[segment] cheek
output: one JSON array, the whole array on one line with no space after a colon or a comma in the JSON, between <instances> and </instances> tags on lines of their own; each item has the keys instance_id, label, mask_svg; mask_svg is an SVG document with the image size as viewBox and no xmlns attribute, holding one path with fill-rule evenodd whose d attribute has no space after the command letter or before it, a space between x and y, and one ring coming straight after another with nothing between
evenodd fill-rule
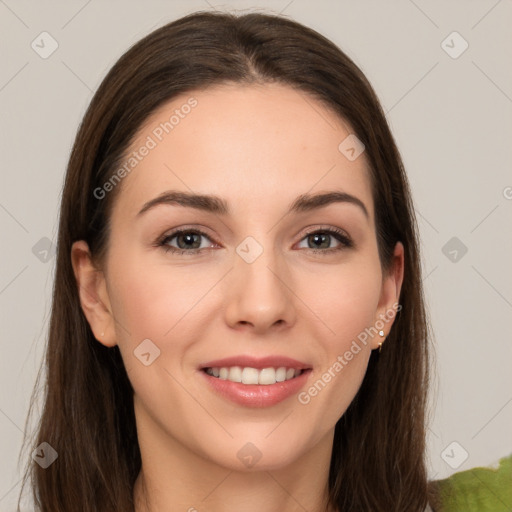
<instances>
[{"instance_id":1,"label":"cheek","mask_svg":"<svg viewBox=\"0 0 512 512\"><path fill-rule=\"evenodd\" d=\"M380 297L381 287L380 265L362 265L349 265L342 267L336 272L331 271L314 281L314 287L309 287L308 301L326 328L323 338L326 342L330 352L344 350L350 345L351 341L367 328L373 325ZM306 287L303 294L306 295Z\"/></svg>"},{"instance_id":2,"label":"cheek","mask_svg":"<svg viewBox=\"0 0 512 512\"><path fill-rule=\"evenodd\" d=\"M121 339L117 341L122 342L127 330L130 334L133 344L146 338L160 340L170 333L179 322L180 331L186 323L181 321L186 317L187 312L197 304L204 292L197 284L192 273L184 270L176 269L170 270L158 265L153 265L142 261L138 262L126 262L117 268L112 277L112 305L117 321L124 329L116 327Z\"/></svg>"},{"instance_id":3,"label":"cheek","mask_svg":"<svg viewBox=\"0 0 512 512\"><path fill-rule=\"evenodd\" d=\"M311 309L319 314L322 335L323 355L321 363L310 384L298 397L299 404L323 411L318 417L318 428L323 429L327 425L334 425L347 409L357 392L365 375L371 351L372 336L376 333L371 329L376 319L375 314L379 302L381 287L380 265L376 264L364 264L342 267L339 272L332 272L315 281L314 293L310 290L309 299L314 305Z\"/></svg>"},{"instance_id":4,"label":"cheek","mask_svg":"<svg viewBox=\"0 0 512 512\"><path fill-rule=\"evenodd\" d=\"M194 312L190 312L200 300L205 290L199 287L190 271L157 265L135 258L126 259L110 272L111 305L115 315L117 341L129 379L146 413L151 415L154 421L162 426L174 425L176 429L185 420L181 419L200 414L200 410L195 410L180 384L182 377L179 368L194 337L189 333L198 328L187 324ZM171 397L185 397L174 401L171 409L164 404ZM150 354L145 364L142 354L147 352ZM147 338L153 343L148 345ZM192 322L196 327L199 322Z\"/></svg>"}]
</instances>

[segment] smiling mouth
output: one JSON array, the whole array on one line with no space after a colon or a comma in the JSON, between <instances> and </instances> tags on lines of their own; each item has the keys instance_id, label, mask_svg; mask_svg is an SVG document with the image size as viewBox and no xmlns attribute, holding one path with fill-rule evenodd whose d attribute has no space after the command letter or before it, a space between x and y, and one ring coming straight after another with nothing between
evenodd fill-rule
<instances>
[{"instance_id":1,"label":"smiling mouth","mask_svg":"<svg viewBox=\"0 0 512 512\"><path fill-rule=\"evenodd\" d=\"M291 380L299 376L310 369L299 369L283 367L271 367L260 369L249 367L233 366L231 367L213 367L203 368L204 372L211 376L219 379L247 385L270 385Z\"/></svg>"}]
</instances>

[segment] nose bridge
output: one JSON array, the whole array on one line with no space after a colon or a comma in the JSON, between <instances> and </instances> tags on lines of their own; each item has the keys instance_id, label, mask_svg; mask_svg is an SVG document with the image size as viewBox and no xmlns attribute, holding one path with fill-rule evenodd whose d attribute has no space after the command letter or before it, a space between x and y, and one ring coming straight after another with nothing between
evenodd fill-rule
<instances>
[{"instance_id":1,"label":"nose bridge","mask_svg":"<svg viewBox=\"0 0 512 512\"><path fill-rule=\"evenodd\" d=\"M236 248L234 266L228 286L227 322L232 326L240 323L252 325L254 329L261 331L269 328L275 324L292 323L294 319L294 308L290 291L286 285L288 274L285 270L285 264L271 244L271 236L259 237L261 242L252 236L247 236Z\"/></svg>"}]
</instances>

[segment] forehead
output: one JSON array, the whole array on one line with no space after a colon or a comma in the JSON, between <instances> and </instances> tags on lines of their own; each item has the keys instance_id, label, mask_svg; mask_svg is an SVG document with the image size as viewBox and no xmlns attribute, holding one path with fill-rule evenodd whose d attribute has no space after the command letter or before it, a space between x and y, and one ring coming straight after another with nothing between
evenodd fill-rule
<instances>
[{"instance_id":1,"label":"forehead","mask_svg":"<svg viewBox=\"0 0 512 512\"><path fill-rule=\"evenodd\" d=\"M352 133L349 124L317 100L303 92L281 84L250 85L224 84L209 89L191 91L174 98L155 111L139 130L126 154L132 165L121 183L121 189L114 210L122 210L123 216L134 216L144 203L167 190L175 190L222 196L236 211L279 211L280 206L288 205L300 194L336 190L355 195L362 200L373 219L373 208L368 170L364 153L354 160L349 160L338 147Z\"/></svg>"}]
</instances>

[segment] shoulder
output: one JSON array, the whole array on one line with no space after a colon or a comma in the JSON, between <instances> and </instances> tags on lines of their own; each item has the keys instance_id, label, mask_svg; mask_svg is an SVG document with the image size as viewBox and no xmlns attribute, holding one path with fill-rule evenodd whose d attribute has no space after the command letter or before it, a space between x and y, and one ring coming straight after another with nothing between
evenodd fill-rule
<instances>
[{"instance_id":1,"label":"shoulder","mask_svg":"<svg viewBox=\"0 0 512 512\"><path fill-rule=\"evenodd\" d=\"M512 510L512 454L500 459L498 468L486 467L478 467L456 473L445 479L431 482L431 486L435 491L440 508L444 512L457 512L461 510L468 512L492 512L498 510ZM427 508L424 512L431 512L432 508Z\"/></svg>"}]
</instances>

